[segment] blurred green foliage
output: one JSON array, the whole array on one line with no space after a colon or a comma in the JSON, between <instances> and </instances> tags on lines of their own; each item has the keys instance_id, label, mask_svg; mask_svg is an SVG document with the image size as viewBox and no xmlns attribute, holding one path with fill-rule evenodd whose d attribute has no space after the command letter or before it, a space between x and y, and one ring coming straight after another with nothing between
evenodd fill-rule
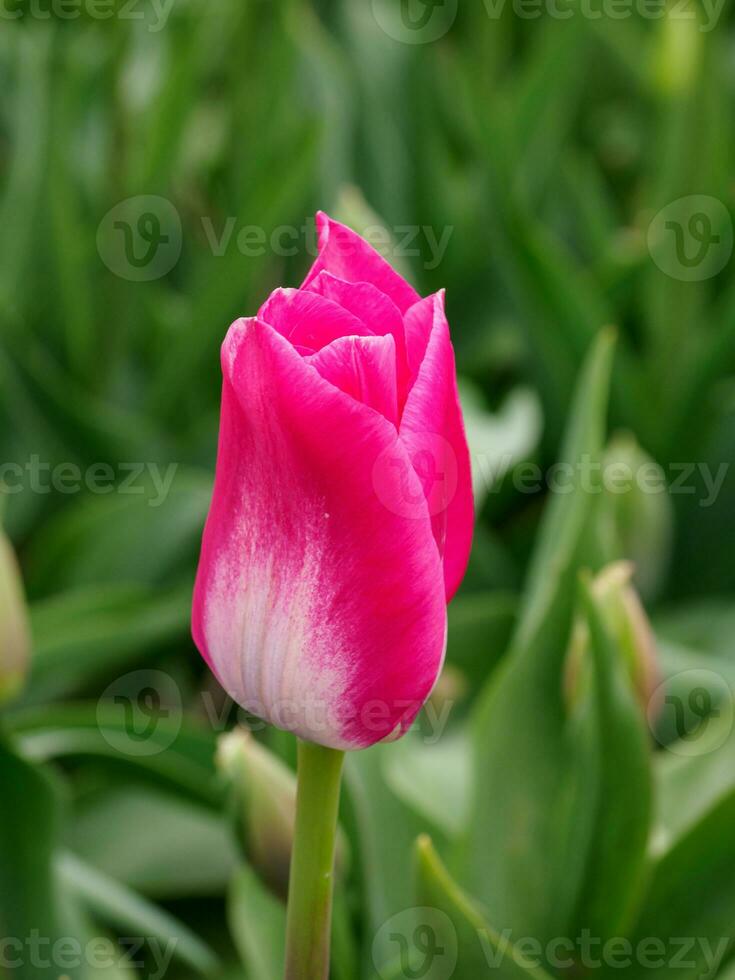
<instances>
[{"instance_id":1,"label":"blurred green foliage","mask_svg":"<svg viewBox=\"0 0 735 980\"><path fill-rule=\"evenodd\" d=\"M0 462L6 489L3 523L19 555L29 600L34 646L30 684L3 713L0 752L0 935L177 939L166 976L274 980L282 964L283 907L242 856L232 797L215 769L216 730L236 720L188 639L190 589L211 486L218 418L220 341L233 318L253 313L274 285L299 283L312 257L314 212L321 207L362 230L382 222L392 237L387 253L423 293L446 287L481 504L468 578L450 611L448 667L421 734L349 758L342 820L354 863L335 899L333 974L344 980L405 975L389 936L418 934L414 908L440 910L446 948L459 941L456 977L475 980L487 966L484 935L504 980L569 972L546 960L534 966L514 943L593 934L664 942L663 967L631 963L626 974L686 979L727 973L735 915L735 766L732 729L735 676L735 294L732 258L735 76L731 9L696 3L614 5L462 3L442 36L419 44L391 37L390 0L242 0L111 3L4 0L0 43ZM631 557L657 628L663 692L642 718L594 599L577 573ZM589 495L575 474L570 494L523 489L522 467L621 459L664 475L668 493ZM572 712L562 698L564 662L574 608L589 624L594 682ZM81 965L84 979L160 978L149 941L140 964ZM269 731L259 737L291 765L291 738ZM683 967L672 965L675 937L698 939ZM447 700L454 704L447 732L433 745L433 725ZM164 266L139 261L149 243L164 243ZM49 975L26 955L13 976ZM115 220L140 239L121 250ZM593 972L575 951L574 975ZM133 719L120 708L144 694Z\"/></svg>"}]
</instances>

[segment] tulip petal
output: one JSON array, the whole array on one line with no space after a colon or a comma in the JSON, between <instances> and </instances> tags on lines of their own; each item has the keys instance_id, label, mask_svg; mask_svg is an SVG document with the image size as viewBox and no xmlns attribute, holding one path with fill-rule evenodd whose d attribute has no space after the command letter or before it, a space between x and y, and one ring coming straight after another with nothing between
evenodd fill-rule
<instances>
[{"instance_id":1,"label":"tulip petal","mask_svg":"<svg viewBox=\"0 0 735 980\"><path fill-rule=\"evenodd\" d=\"M472 537L474 514L469 456L457 391L454 354L444 309L443 291L421 301L406 315L406 331L410 363L417 375L407 398L399 429L400 437L422 482L432 520L432 528L444 565L447 601L453 596L461 581L468 561Z\"/></svg>"},{"instance_id":2,"label":"tulip petal","mask_svg":"<svg viewBox=\"0 0 735 980\"><path fill-rule=\"evenodd\" d=\"M362 238L346 226L329 218L326 214L319 212L316 217L319 243L319 254L301 287L306 290L323 270L349 282L367 282L373 284L393 301L401 313L405 312L420 299L419 295L399 274L395 272L385 259Z\"/></svg>"},{"instance_id":3,"label":"tulip petal","mask_svg":"<svg viewBox=\"0 0 735 980\"><path fill-rule=\"evenodd\" d=\"M316 368L323 377L351 397L374 409L397 426L396 352L394 338L389 335L377 337L343 337L333 342L308 358L309 363Z\"/></svg>"},{"instance_id":4,"label":"tulip petal","mask_svg":"<svg viewBox=\"0 0 735 980\"><path fill-rule=\"evenodd\" d=\"M348 282L322 270L308 285L308 290L313 291L337 303L347 311L360 318L371 332L377 335L391 334L395 342L397 369L397 387L401 409L405 401L408 383L408 373L403 318L395 303L383 292L371 283L363 282Z\"/></svg>"},{"instance_id":5,"label":"tulip petal","mask_svg":"<svg viewBox=\"0 0 735 980\"><path fill-rule=\"evenodd\" d=\"M229 694L243 707L307 739L337 748L361 748L406 728L434 686L443 658L446 618L442 569L427 511L405 515L405 496L415 499L423 493L393 424L333 386L275 330L254 318L233 323L223 346L223 397L218 462L213 501L205 530L194 598L193 638Z\"/></svg>"},{"instance_id":6,"label":"tulip petal","mask_svg":"<svg viewBox=\"0 0 735 980\"><path fill-rule=\"evenodd\" d=\"M371 332L363 321L331 300L312 292L277 288L259 310L258 318L269 324L289 339L294 346L310 352L317 351L338 337L349 335L365 336Z\"/></svg>"}]
</instances>

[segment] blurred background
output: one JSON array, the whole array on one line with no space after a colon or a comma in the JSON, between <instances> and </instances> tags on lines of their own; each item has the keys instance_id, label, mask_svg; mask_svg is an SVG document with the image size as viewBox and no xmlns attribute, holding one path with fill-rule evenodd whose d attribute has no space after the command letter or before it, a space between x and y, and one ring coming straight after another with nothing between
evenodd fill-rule
<instances>
[{"instance_id":1,"label":"blurred background","mask_svg":"<svg viewBox=\"0 0 735 980\"><path fill-rule=\"evenodd\" d=\"M188 923L169 975L212 971L211 947L232 972L241 968L224 919L271 923L274 899L253 881L226 900L237 851L221 776L214 767L215 737L236 715L203 667L188 634L191 586L214 468L220 388L218 348L232 319L254 313L273 287L299 284L315 255L314 213L320 208L368 235L423 294L445 287L475 468L479 521L470 570L451 612L447 688L461 718L505 651L541 514L550 492L543 475L556 459L580 364L601 327L617 327L607 458L649 468L658 490L611 495L606 505L611 557L636 559L636 584L658 631L661 675L704 663L726 687L735 683L735 472L735 282L733 275L735 44L731 9L722 3L654 0L218 0L2 0L0 46L0 454L4 529L19 559L34 637L30 675L4 713L27 758L53 764L59 826L43 831L63 848L63 876L84 929L132 930L136 908ZM361 908L358 883L338 917L344 977L357 976ZM282 761L294 758L287 739L271 732L264 739ZM253 977L263 976L241 927L242 959ZM52 804L42 802L26 816L43 830ZM387 777L364 764L367 797ZM153 752L144 737L148 720L158 732ZM392 788L406 783L397 767Z\"/></svg>"}]
</instances>

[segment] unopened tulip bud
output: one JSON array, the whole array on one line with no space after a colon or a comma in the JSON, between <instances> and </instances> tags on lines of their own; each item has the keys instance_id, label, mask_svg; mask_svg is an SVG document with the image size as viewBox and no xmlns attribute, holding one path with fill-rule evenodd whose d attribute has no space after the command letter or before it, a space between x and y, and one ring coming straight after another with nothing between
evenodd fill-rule
<instances>
[{"instance_id":1,"label":"unopened tulip bud","mask_svg":"<svg viewBox=\"0 0 735 980\"><path fill-rule=\"evenodd\" d=\"M296 803L296 777L282 761L244 729L236 729L220 738L216 762L233 787L238 806L243 817L246 853L253 867L268 887L285 900L287 896L291 852L294 834ZM338 836L336 860L337 874L345 865L346 843Z\"/></svg>"},{"instance_id":2,"label":"unopened tulip bud","mask_svg":"<svg viewBox=\"0 0 735 980\"><path fill-rule=\"evenodd\" d=\"M0 530L0 704L10 699L21 689L27 673L30 657L30 631L22 583L18 566L12 546L4 533Z\"/></svg>"},{"instance_id":3,"label":"unopened tulip bud","mask_svg":"<svg viewBox=\"0 0 735 980\"><path fill-rule=\"evenodd\" d=\"M634 568L631 562L619 561L606 566L592 581L592 592L597 600L609 632L623 656L637 697L644 711L648 710L650 701L660 682L654 634L638 595L631 582ZM586 621L582 617L575 623L567 661L565 685L568 700L573 701L579 693L587 660L589 644L589 632Z\"/></svg>"},{"instance_id":4,"label":"unopened tulip bud","mask_svg":"<svg viewBox=\"0 0 735 980\"><path fill-rule=\"evenodd\" d=\"M609 492L604 497L606 529L611 539L608 544L615 557L632 561L634 567L634 583L646 599L658 594L669 559L673 534L673 513L663 470L639 445L632 434L619 433L611 441L604 455L603 466Z\"/></svg>"}]
</instances>

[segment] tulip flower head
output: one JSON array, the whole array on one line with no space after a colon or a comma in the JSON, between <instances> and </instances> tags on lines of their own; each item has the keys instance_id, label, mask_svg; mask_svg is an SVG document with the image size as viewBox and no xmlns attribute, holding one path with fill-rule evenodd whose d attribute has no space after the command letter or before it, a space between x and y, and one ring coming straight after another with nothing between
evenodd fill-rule
<instances>
[{"instance_id":1,"label":"tulip flower head","mask_svg":"<svg viewBox=\"0 0 735 980\"><path fill-rule=\"evenodd\" d=\"M318 215L319 255L300 289L276 289L254 317L239 319L230 327L222 348L223 389L215 488L204 534L193 603L193 635L197 646L229 695L247 710L310 741L338 749L356 749L402 733L411 724L439 676L446 644L446 605L462 580L472 540L473 508L469 458L457 393L454 359L442 292L423 299L361 237L322 214Z\"/></svg>"}]
</instances>

